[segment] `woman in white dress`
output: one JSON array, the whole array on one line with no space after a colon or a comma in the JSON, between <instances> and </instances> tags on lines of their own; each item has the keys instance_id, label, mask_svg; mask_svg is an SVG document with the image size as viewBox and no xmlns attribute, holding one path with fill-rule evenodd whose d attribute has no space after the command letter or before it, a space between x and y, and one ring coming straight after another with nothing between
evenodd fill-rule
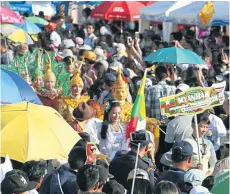
<instances>
[{"instance_id":1,"label":"woman in white dress","mask_svg":"<svg viewBox=\"0 0 230 194\"><path fill-rule=\"evenodd\" d=\"M122 109L119 102L117 101L108 101L105 108L104 119L101 129L98 133L98 139L100 140L100 144L99 145L101 153L105 154L108 158L112 160L116 152L122 150L128 150L128 144L125 139L126 128L125 123L119 121L122 113Z\"/></svg>"}]
</instances>

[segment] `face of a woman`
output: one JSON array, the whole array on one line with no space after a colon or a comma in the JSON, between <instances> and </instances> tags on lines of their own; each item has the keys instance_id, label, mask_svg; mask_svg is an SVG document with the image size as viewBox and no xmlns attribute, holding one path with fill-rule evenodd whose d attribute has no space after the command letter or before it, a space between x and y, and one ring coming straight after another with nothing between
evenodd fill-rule
<instances>
[{"instance_id":1,"label":"face of a woman","mask_svg":"<svg viewBox=\"0 0 230 194\"><path fill-rule=\"evenodd\" d=\"M110 119L111 123L116 123L120 121L120 117L121 117L122 110L120 106L115 106L117 107L113 107L109 114Z\"/></svg>"},{"instance_id":2,"label":"face of a woman","mask_svg":"<svg viewBox=\"0 0 230 194\"><path fill-rule=\"evenodd\" d=\"M53 79L49 78L45 80L45 88L49 90L53 90L55 86L56 81Z\"/></svg>"},{"instance_id":3,"label":"face of a woman","mask_svg":"<svg viewBox=\"0 0 230 194\"><path fill-rule=\"evenodd\" d=\"M203 136L207 133L208 129L208 126L210 126L206 123L202 122L201 121L198 125L199 136L201 137L205 137Z\"/></svg>"},{"instance_id":4,"label":"face of a woman","mask_svg":"<svg viewBox=\"0 0 230 194\"><path fill-rule=\"evenodd\" d=\"M38 88L43 86L43 81L41 77L38 77L34 78L33 82L36 88L37 86Z\"/></svg>"},{"instance_id":5,"label":"face of a woman","mask_svg":"<svg viewBox=\"0 0 230 194\"><path fill-rule=\"evenodd\" d=\"M73 96L76 96L81 95L82 89L83 91L83 86L79 84L74 84L71 88L71 92Z\"/></svg>"}]
</instances>

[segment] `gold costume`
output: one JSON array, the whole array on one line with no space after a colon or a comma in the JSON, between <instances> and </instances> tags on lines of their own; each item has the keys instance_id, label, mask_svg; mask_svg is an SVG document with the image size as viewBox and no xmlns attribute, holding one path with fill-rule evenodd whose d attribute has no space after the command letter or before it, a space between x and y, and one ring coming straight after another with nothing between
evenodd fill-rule
<instances>
[{"instance_id":1,"label":"gold costume","mask_svg":"<svg viewBox=\"0 0 230 194\"><path fill-rule=\"evenodd\" d=\"M69 96L65 96L62 100L59 107L59 112L68 123L72 123L74 120L74 118L72 114L74 109L82 102L87 102L90 98L90 96L86 95L81 95L80 98L78 98L74 97L72 94ZM73 85L77 85L78 84L82 86L82 88L84 87L84 83L81 77L80 76L80 71L78 70L75 74L73 78L72 78L70 83L70 87L71 89Z\"/></svg>"}]
</instances>

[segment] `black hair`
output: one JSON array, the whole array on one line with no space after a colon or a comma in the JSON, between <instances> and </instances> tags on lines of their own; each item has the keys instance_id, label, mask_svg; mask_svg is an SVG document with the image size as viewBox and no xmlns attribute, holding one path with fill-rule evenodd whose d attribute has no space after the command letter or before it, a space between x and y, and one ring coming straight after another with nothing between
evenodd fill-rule
<instances>
[{"instance_id":1,"label":"black hair","mask_svg":"<svg viewBox=\"0 0 230 194\"><path fill-rule=\"evenodd\" d=\"M167 181L161 181L156 185L155 189L154 194L179 194L179 191L177 187L173 182Z\"/></svg>"},{"instance_id":2,"label":"black hair","mask_svg":"<svg viewBox=\"0 0 230 194\"><path fill-rule=\"evenodd\" d=\"M87 164L80 168L77 174L77 182L79 187L81 191L88 191L92 189L99 181L99 171L97 166L91 164Z\"/></svg>"},{"instance_id":3,"label":"black hair","mask_svg":"<svg viewBox=\"0 0 230 194\"><path fill-rule=\"evenodd\" d=\"M103 159L97 159L96 164L97 165L98 165L102 166L108 170L109 169L109 165L108 162Z\"/></svg>"},{"instance_id":4,"label":"black hair","mask_svg":"<svg viewBox=\"0 0 230 194\"><path fill-rule=\"evenodd\" d=\"M86 149L82 147L74 147L70 152L68 158L69 156L68 161L68 162L70 166L70 168L76 170L82 167L85 163L87 158L86 153Z\"/></svg>"},{"instance_id":5,"label":"black hair","mask_svg":"<svg viewBox=\"0 0 230 194\"><path fill-rule=\"evenodd\" d=\"M23 170L27 175L29 179L29 181L34 181L38 182L41 177L45 175L46 166L46 162L44 161L29 161L25 163L24 164L22 168L22 172Z\"/></svg>"},{"instance_id":6,"label":"black hair","mask_svg":"<svg viewBox=\"0 0 230 194\"><path fill-rule=\"evenodd\" d=\"M214 176L209 176L205 178L202 183L202 186L206 187L209 191L211 190L214 184Z\"/></svg>"},{"instance_id":7,"label":"black hair","mask_svg":"<svg viewBox=\"0 0 230 194\"><path fill-rule=\"evenodd\" d=\"M90 135L88 133L84 132L80 132L79 134L78 132L79 136L83 139L81 139L76 143L74 147L78 146L82 147L86 149L87 142L90 142Z\"/></svg>"},{"instance_id":8,"label":"black hair","mask_svg":"<svg viewBox=\"0 0 230 194\"><path fill-rule=\"evenodd\" d=\"M89 17L91 13L91 9L87 7L88 8L83 9L83 12L87 15L85 16Z\"/></svg>"},{"instance_id":9,"label":"black hair","mask_svg":"<svg viewBox=\"0 0 230 194\"><path fill-rule=\"evenodd\" d=\"M208 117L205 113L199 113L201 114L197 114L197 123L200 124L198 123L203 122L209 125L210 123L210 121ZM193 124L195 124L195 119L193 116L192 123Z\"/></svg>"},{"instance_id":10,"label":"black hair","mask_svg":"<svg viewBox=\"0 0 230 194\"><path fill-rule=\"evenodd\" d=\"M102 139L106 139L107 137L107 132L109 124L109 112L113 109L111 108L117 107L119 106L120 108L120 103L116 101L109 100L107 103L108 103L108 109L105 108L104 114L104 118L101 130L101 137Z\"/></svg>"},{"instance_id":11,"label":"black hair","mask_svg":"<svg viewBox=\"0 0 230 194\"><path fill-rule=\"evenodd\" d=\"M186 84L190 86L190 87L194 87L199 86L199 82L196 76L197 72L197 69L191 66L186 70L186 80L184 81L185 83Z\"/></svg>"},{"instance_id":12,"label":"black hair","mask_svg":"<svg viewBox=\"0 0 230 194\"><path fill-rule=\"evenodd\" d=\"M45 18L44 17L44 12L43 11L39 11L39 17Z\"/></svg>"},{"instance_id":13,"label":"black hair","mask_svg":"<svg viewBox=\"0 0 230 194\"><path fill-rule=\"evenodd\" d=\"M116 180L110 180L112 181L108 181L103 187L102 191L108 194L123 194L125 193L125 189L123 185L119 184Z\"/></svg>"},{"instance_id":14,"label":"black hair","mask_svg":"<svg viewBox=\"0 0 230 194\"><path fill-rule=\"evenodd\" d=\"M134 194L152 194L150 187L150 183L149 180L141 179L137 179L136 177L135 181L134 190ZM131 193L131 191L133 179L129 179L127 182L127 189L128 193Z\"/></svg>"},{"instance_id":15,"label":"black hair","mask_svg":"<svg viewBox=\"0 0 230 194\"><path fill-rule=\"evenodd\" d=\"M166 78L167 78L168 74L167 76L167 71L166 67L162 66L158 66L157 68L156 66L155 72L155 76L161 81Z\"/></svg>"},{"instance_id":16,"label":"black hair","mask_svg":"<svg viewBox=\"0 0 230 194\"><path fill-rule=\"evenodd\" d=\"M202 55L203 58L210 57L212 57L212 52L210 50L206 49L206 51L205 49Z\"/></svg>"},{"instance_id":17,"label":"black hair","mask_svg":"<svg viewBox=\"0 0 230 194\"><path fill-rule=\"evenodd\" d=\"M85 25L88 26L93 26L94 30L95 29L95 25L93 23L89 22Z\"/></svg>"},{"instance_id":18,"label":"black hair","mask_svg":"<svg viewBox=\"0 0 230 194\"><path fill-rule=\"evenodd\" d=\"M97 62L94 64L94 68L98 73L98 79L102 79L104 75L106 72L106 70L104 66L101 62Z\"/></svg>"},{"instance_id":19,"label":"black hair","mask_svg":"<svg viewBox=\"0 0 230 194\"><path fill-rule=\"evenodd\" d=\"M68 56L64 58L63 61L65 64L71 64L74 60L74 58L70 56Z\"/></svg>"}]
</instances>

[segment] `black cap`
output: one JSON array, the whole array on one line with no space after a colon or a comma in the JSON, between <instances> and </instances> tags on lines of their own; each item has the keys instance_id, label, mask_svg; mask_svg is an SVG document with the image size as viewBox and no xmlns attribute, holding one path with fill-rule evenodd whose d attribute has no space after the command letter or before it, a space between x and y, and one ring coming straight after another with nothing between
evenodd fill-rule
<instances>
[{"instance_id":1,"label":"black cap","mask_svg":"<svg viewBox=\"0 0 230 194\"><path fill-rule=\"evenodd\" d=\"M8 194L16 193L20 193L32 190L36 187L37 183L38 182L32 181L30 182L25 172L24 172L20 170L14 169L14 170L7 172L4 179L3 180L1 184L1 189L2 193L6 194L10 193Z\"/></svg>"},{"instance_id":2,"label":"black cap","mask_svg":"<svg viewBox=\"0 0 230 194\"><path fill-rule=\"evenodd\" d=\"M115 194L121 194L125 193L125 188L115 180L110 180L112 181L107 182L103 187L102 191L106 193Z\"/></svg>"},{"instance_id":3,"label":"black cap","mask_svg":"<svg viewBox=\"0 0 230 194\"><path fill-rule=\"evenodd\" d=\"M108 85L109 87L113 87L112 86L116 80L117 79L115 75L112 73L107 73L105 74L103 79L107 86Z\"/></svg>"},{"instance_id":4,"label":"black cap","mask_svg":"<svg viewBox=\"0 0 230 194\"><path fill-rule=\"evenodd\" d=\"M172 149L172 155L171 157L173 162L181 162L187 160L187 158L193 155L193 148L191 144L189 142L185 141L181 141L179 142L175 142Z\"/></svg>"},{"instance_id":5,"label":"black cap","mask_svg":"<svg viewBox=\"0 0 230 194\"><path fill-rule=\"evenodd\" d=\"M107 170L104 166L98 165L96 165L98 169L99 173L99 181L100 185L104 185L108 180L109 178L108 168Z\"/></svg>"}]
</instances>

